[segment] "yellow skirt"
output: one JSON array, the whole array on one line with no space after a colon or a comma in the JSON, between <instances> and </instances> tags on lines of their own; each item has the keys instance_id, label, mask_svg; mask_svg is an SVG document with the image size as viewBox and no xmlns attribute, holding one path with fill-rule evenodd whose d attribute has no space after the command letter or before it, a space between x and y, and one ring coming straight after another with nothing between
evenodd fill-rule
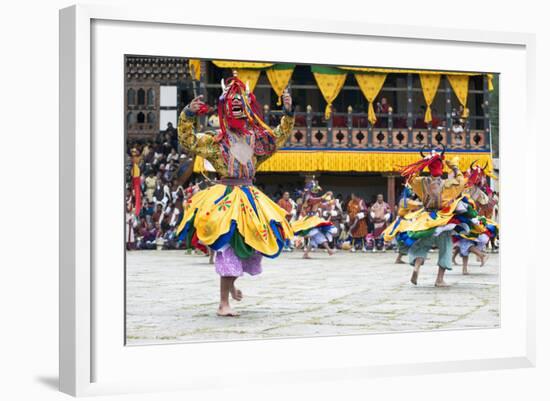
<instances>
[{"instance_id":1,"label":"yellow skirt","mask_svg":"<svg viewBox=\"0 0 550 401\"><path fill-rule=\"evenodd\" d=\"M423 208L399 217L387 227L384 233L384 241L389 242L396 238L400 242L410 246L418 239L433 235L437 232L438 228L445 229L446 224L455 224L452 228L454 235L465 238L475 238L484 233L491 237L498 234L499 227L495 222L478 215L475 209L475 204L469 196L465 195L454 200L449 206L437 211L428 211Z\"/></svg>"},{"instance_id":2,"label":"yellow skirt","mask_svg":"<svg viewBox=\"0 0 550 401\"><path fill-rule=\"evenodd\" d=\"M438 210L437 212L431 212L427 211L423 208L413 212L411 212L402 217L399 217L386 228L383 233L384 239L387 243L391 241L400 233L405 232L419 232L446 225L455 215L455 211L458 204L464 198L458 198L448 207L442 210Z\"/></svg>"},{"instance_id":3,"label":"yellow skirt","mask_svg":"<svg viewBox=\"0 0 550 401\"><path fill-rule=\"evenodd\" d=\"M306 236L312 229L316 228L320 228L327 227L327 229L333 227L332 223L323 219L316 215L311 216L304 216L290 224L295 235L302 236Z\"/></svg>"},{"instance_id":4,"label":"yellow skirt","mask_svg":"<svg viewBox=\"0 0 550 401\"><path fill-rule=\"evenodd\" d=\"M231 245L238 257L248 257L253 252L258 252L269 257L275 257L280 253L286 240L293 236L292 230L286 219L286 211L280 207L255 187L251 185L231 186L217 184L195 194L188 202L185 208L183 218L178 227L177 232L180 238L196 234L200 241L215 250L220 250Z\"/></svg>"}]
</instances>

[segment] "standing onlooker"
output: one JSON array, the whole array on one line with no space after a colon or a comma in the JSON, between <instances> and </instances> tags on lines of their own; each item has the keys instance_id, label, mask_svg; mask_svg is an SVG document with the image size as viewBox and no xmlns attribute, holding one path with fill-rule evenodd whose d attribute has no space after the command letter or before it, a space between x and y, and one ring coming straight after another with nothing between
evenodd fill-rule
<instances>
[{"instance_id":1,"label":"standing onlooker","mask_svg":"<svg viewBox=\"0 0 550 401\"><path fill-rule=\"evenodd\" d=\"M285 191L282 196L280 200L279 198L278 204L280 207L284 209L287 213L286 217L289 222L291 221L292 215L293 205L291 200L290 199L290 195L288 191Z\"/></svg>"},{"instance_id":2,"label":"standing onlooker","mask_svg":"<svg viewBox=\"0 0 550 401\"><path fill-rule=\"evenodd\" d=\"M391 216L391 210L389 205L385 202L382 194L378 194L376 200L370 209L370 217L372 221L373 227L373 236L375 240L375 245L372 251L376 251L376 249L384 248L384 241L380 238L382 234L390 220Z\"/></svg>"},{"instance_id":3,"label":"standing onlooker","mask_svg":"<svg viewBox=\"0 0 550 401\"><path fill-rule=\"evenodd\" d=\"M290 195L288 191L285 191L280 199L279 198L278 204L280 207L286 211L286 218L288 222L290 222L293 216L293 204L290 198ZM287 251L291 251L291 246L290 239L287 239L284 245L284 246L283 250L289 252Z\"/></svg>"},{"instance_id":4,"label":"standing onlooker","mask_svg":"<svg viewBox=\"0 0 550 401\"><path fill-rule=\"evenodd\" d=\"M136 245L136 235L135 231L139 224L138 220L134 213L131 202L127 202L126 218L127 228L126 226L127 231L126 236L127 236L126 245L127 250L135 249Z\"/></svg>"},{"instance_id":5,"label":"standing onlooker","mask_svg":"<svg viewBox=\"0 0 550 401\"><path fill-rule=\"evenodd\" d=\"M145 194L148 202L150 202L153 200L153 196L156 189L157 183L157 179L154 174L153 170L150 170L146 178L145 179Z\"/></svg>"},{"instance_id":6,"label":"standing onlooker","mask_svg":"<svg viewBox=\"0 0 550 401\"><path fill-rule=\"evenodd\" d=\"M351 252L356 252L356 242L359 242L362 250L366 252L365 243L365 238L368 233L367 221L366 220L367 206L364 200L354 193L351 194L351 199L347 206L347 210L350 221L350 227L349 231L352 238L352 243Z\"/></svg>"}]
</instances>

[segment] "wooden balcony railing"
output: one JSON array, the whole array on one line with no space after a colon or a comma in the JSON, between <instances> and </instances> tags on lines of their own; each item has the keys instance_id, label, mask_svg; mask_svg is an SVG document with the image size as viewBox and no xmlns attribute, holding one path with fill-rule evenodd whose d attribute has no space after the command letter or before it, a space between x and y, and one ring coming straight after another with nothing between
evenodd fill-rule
<instances>
[{"instance_id":1,"label":"wooden balcony railing","mask_svg":"<svg viewBox=\"0 0 550 401\"><path fill-rule=\"evenodd\" d=\"M329 120L324 121L323 113L309 111L295 113L296 120L294 131L284 147L291 149L339 149L346 148L350 149L381 150L418 150L424 147L435 147L443 145L448 149L459 150L467 150L490 151L490 129L479 129L471 128L472 122L478 119L483 120L483 117L471 117L465 122L462 132L453 131L451 122L441 119L437 119L447 123L436 126L426 125L419 119L413 122L410 116L388 113L384 114L377 114L378 121L375 125L369 124L366 113L333 113ZM281 111L269 111L264 113L264 120L272 126L276 126L279 122L282 115Z\"/></svg>"}]
</instances>

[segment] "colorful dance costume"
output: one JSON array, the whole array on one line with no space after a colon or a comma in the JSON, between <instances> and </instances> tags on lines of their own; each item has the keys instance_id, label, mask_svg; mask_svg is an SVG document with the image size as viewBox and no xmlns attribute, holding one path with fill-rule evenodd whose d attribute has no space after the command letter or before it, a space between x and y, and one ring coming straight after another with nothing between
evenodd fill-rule
<instances>
[{"instance_id":1,"label":"colorful dance costume","mask_svg":"<svg viewBox=\"0 0 550 401\"><path fill-rule=\"evenodd\" d=\"M494 209L497 203L495 195L493 191L488 184L487 178L490 177L496 179L492 172L486 172L487 164L483 167L479 166L475 161L470 165L470 169L467 171L466 175L468 179L467 189L467 193L474 201L479 214L487 218L492 218Z\"/></svg>"},{"instance_id":2,"label":"colorful dance costume","mask_svg":"<svg viewBox=\"0 0 550 401\"><path fill-rule=\"evenodd\" d=\"M311 180L306 186L304 190L303 200L301 213L301 217L292 223L292 229L295 235L309 238L311 247L316 247L326 242L331 242L335 233L337 232L337 228L329 221L322 218L318 215L317 210L321 203L328 201L325 196L319 197L313 196L321 190L315 180Z\"/></svg>"},{"instance_id":3,"label":"colorful dance costume","mask_svg":"<svg viewBox=\"0 0 550 401\"><path fill-rule=\"evenodd\" d=\"M487 177L490 173L485 172L487 165L481 167L473 162L466 174L467 178L466 189L465 193L471 198L475 205L477 210L477 215L463 224L468 224L463 231L454 236L455 244L459 251L460 256L468 256L470 252L470 248L473 246L482 251L486 248L487 243L498 235L499 228L497 224L488 217L492 215L493 208L495 204L491 201L493 198L493 193L487 183Z\"/></svg>"},{"instance_id":4,"label":"colorful dance costume","mask_svg":"<svg viewBox=\"0 0 550 401\"><path fill-rule=\"evenodd\" d=\"M400 245L408 248L409 263L413 265L418 258L425 260L428 252L434 246L439 247L438 266L444 269L452 269L451 261L452 255L452 234L467 230L468 222L477 215L473 201L463 193L467 182L458 167L458 157L447 163L452 172L452 176L446 179L442 178L445 148L441 153L433 151L427 156L420 152L423 158L419 161L403 168L401 174L422 203L423 207L402 217L398 217L384 232L384 239L388 242L396 238ZM418 176L426 166L429 170L431 176Z\"/></svg>"},{"instance_id":5,"label":"colorful dance costume","mask_svg":"<svg viewBox=\"0 0 550 401\"><path fill-rule=\"evenodd\" d=\"M192 238L195 234L201 242L217 252L215 262L217 274L224 277L237 277L246 272L252 275L261 273L261 257L265 256L273 258L279 255L286 240L292 237L292 231L286 217L286 212L252 184L257 167L287 141L294 124L292 112L285 110L279 126L272 130L259 116L260 110L254 96L238 78L232 77L227 82L227 87L222 80L222 91L217 108L221 127L218 132L193 133L196 117L188 107L181 112L178 124L178 136L180 144L184 149L209 161L221 177L219 183L197 193L187 202L183 217L176 232L182 237ZM241 113L245 118L236 118L235 113Z\"/></svg>"},{"instance_id":6,"label":"colorful dance costume","mask_svg":"<svg viewBox=\"0 0 550 401\"><path fill-rule=\"evenodd\" d=\"M413 194L411 190L409 185L406 185L402 193L398 202L398 207L397 216L396 220L389 225L390 227L394 225L400 218L403 219L407 215L412 212L419 210L423 206L421 202L413 198ZM409 247L404 244L406 243L397 241L397 250L400 255L407 255L408 253ZM385 236L388 230L387 228L382 235Z\"/></svg>"}]
</instances>

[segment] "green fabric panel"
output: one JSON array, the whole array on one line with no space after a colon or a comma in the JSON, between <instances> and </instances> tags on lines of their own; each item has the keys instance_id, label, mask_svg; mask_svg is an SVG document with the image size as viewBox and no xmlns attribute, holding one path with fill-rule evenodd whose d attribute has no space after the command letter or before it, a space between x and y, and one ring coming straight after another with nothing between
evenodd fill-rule
<instances>
[{"instance_id":1,"label":"green fabric panel","mask_svg":"<svg viewBox=\"0 0 550 401\"><path fill-rule=\"evenodd\" d=\"M229 194L233 191L233 186L227 185L223 195L216 201L216 204L220 202L223 199Z\"/></svg>"},{"instance_id":2,"label":"green fabric panel","mask_svg":"<svg viewBox=\"0 0 550 401\"><path fill-rule=\"evenodd\" d=\"M268 69L277 70L286 70L293 69L295 68L295 64L276 64L270 68L266 68Z\"/></svg>"},{"instance_id":3,"label":"green fabric panel","mask_svg":"<svg viewBox=\"0 0 550 401\"><path fill-rule=\"evenodd\" d=\"M410 232L409 235L412 239L419 239L428 237L432 235L435 231L434 227L433 229L429 229L415 232Z\"/></svg>"},{"instance_id":4,"label":"green fabric panel","mask_svg":"<svg viewBox=\"0 0 550 401\"><path fill-rule=\"evenodd\" d=\"M344 75L347 73L337 68L325 66L320 66L312 65L311 68L312 73L330 74L337 75Z\"/></svg>"},{"instance_id":5,"label":"green fabric panel","mask_svg":"<svg viewBox=\"0 0 550 401\"><path fill-rule=\"evenodd\" d=\"M234 252L239 258L243 259L247 259L254 255L255 250L244 242L244 239L241 234L236 230L230 241L230 244Z\"/></svg>"},{"instance_id":6,"label":"green fabric panel","mask_svg":"<svg viewBox=\"0 0 550 401\"><path fill-rule=\"evenodd\" d=\"M193 216L191 220L187 223L190 224L190 227L186 235L185 240L185 249L191 249L191 244L192 238L196 230L195 231L194 224L195 216Z\"/></svg>"},{"instance_id":7,"label":"green fabric panel","mask_svg":"<svg viewBox=\"0 0 550 401\"><path fill-rule=\"evenodd\" d=\"M193 227L189 229L186 238L186 245L185 243L186 249L190 249L192 248L191 244L193 236L195 232L195 231L194 227Z\"/></svg>"},{"instance_id":8,"label":"green fabric panel","mask_svg":"<svg viewBox=\"0 0 550 401\"><path fill-rule=\"evenodd\" d=\"M465 216L469 218L472 218L477 217L478 213L477 212L472 206L468 205L468 209L466 213L465 211Z\"/></svg>"},{"instance_id":9,"label":"green fabric panel","mask_svg":"<svg viewBox=\"0 0 550 401\"><path fill-rule=\"evenodd\" d=\"M307 236L311 230L318 227L313 227L311 228L299 231L294 233L297 236Z\"/></svg>"}]
</instances>

